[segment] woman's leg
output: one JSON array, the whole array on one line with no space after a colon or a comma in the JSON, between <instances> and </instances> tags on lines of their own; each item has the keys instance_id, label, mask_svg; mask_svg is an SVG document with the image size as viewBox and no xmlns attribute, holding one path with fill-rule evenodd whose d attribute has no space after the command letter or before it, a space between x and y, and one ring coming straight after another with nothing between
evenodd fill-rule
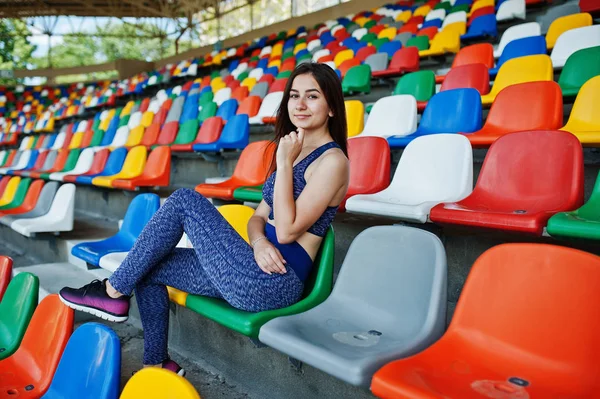
<instances>
[{"instance_id":1,"label":"woman's leg","mask_svg":"<svg viewBox=\"0 0 600 399\"><path fill-rule=\"evenodd\" d=\"M110 278L111 285L119 292L128 295L152 270L156 268L175 247L181 236L185 230L193 245L199 263L187 266L170 263L178 271L173 274L185 276L186 281L197 281L201 273L197 268L202 268L205 276L224 299L237 308L249 311L260 311L288 306L294 303L300 298L304 286L289 266L287 273L268 275L259 268L254 259L253 250L231 226L208 200L200 194L188 189L179 189L172 194L146 225L129 254L117 271ZM174 286L190 293L204 295L201 291L205 283L200 281L198 287L186 283L182 288ZM165 280L162 284L173 285ZM162 281L155 276L154 281Z\"/></svg>"}]
</instances>

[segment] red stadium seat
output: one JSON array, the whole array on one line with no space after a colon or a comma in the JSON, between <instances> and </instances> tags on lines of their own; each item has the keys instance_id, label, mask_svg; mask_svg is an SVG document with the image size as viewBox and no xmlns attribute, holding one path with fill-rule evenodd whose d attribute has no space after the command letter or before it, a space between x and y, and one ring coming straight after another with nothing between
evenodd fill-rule
<instances>
[{"instance_id":1,"label":"red stadium seat","mask_svg":"<svg viewBox=\"0 0 600 399\"><path fill-rule=\"evenodd\" d=\"M175 144L171 146L171 150L175 152L193 152L193 144L204 144L211 143L217 141L220 136L222 129L224 125L223 121L220 117L214 116L216 117L210 117L205 120L199 130L197 135L195 139L192 143L186 144Z\"/></svg>"},{"instance_id":2,"label":"red stadium seat","mask_svg":"<svg viewBox=\"0 0 600 399\"><path fill-rule=\"evenodd\" d=\"M387 77L398 76L408 72L419 71L419 51L417 47L412 46L403 48L395 52L386 70L372 72L372 77Z\"/></svg>"},{"instance_id":3,"label":"red stadium seat","mask_svg":"<svg viewBox=\"0 0 600 399\"><path fill-rule=\"evenodd\" d=\"M450 90L460 88L475 88L481 95L489 93L490 88L488 68L483 64L478 63L476 64L468 64L453 68L449 71L444 80L440 89L440 91Z\"/></svg>"}]
</instances>

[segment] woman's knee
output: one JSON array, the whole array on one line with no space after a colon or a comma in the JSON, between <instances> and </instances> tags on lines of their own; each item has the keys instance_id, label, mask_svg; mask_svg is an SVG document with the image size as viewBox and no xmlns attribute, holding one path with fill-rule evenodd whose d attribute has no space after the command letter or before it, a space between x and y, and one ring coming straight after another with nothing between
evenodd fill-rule
<instances>
[{"instance_id":1,"label":"woman's knee","mask_svg":"<svg viewBox=\"0 0 600 399\"><path fill-rule=\"evenodd\" d=\"M192 189L186 188L180 188L175 191L169 196L168 200L177 204L183 206L190 204L196 205L200 202L208 202L208 200L201 194Z\"/></svg>"}]
</instances>

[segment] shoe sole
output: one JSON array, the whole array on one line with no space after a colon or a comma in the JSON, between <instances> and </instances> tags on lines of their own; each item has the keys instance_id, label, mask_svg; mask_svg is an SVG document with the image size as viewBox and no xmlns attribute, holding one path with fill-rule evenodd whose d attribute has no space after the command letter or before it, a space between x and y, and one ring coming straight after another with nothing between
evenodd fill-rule
<instances>
[{"instance_id":1,"label":"shoe sole","mask_svg":"<svg viewBox=\"0 0 600 399\"><path fill-rule=\"evenodd\" d=\"M128 316L116 316L96 308L86 306L74 303L67 300L60 295L59 294L59 299L67 306L75 310L94 315L102 319L113 322L120 323L124 322L128 320Z\"/></svg>"}]
</instances>

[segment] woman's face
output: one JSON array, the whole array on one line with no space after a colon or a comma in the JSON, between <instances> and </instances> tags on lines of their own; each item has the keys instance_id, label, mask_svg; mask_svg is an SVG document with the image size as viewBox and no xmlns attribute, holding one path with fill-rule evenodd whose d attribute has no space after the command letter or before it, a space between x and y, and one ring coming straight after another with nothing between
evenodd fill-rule
<instances>
[{"instance_id":1,"label":"woman's face","mask_svg":"<svg viewBox=\"0 0 600 399\"><path fill-rule=\"evenodd\" d=\"M288 112L292 123L297 127L307 130L314 130L320 128L326 124L328 119L332 115L324 94L320 87L311 74L308 73L296 76L293 82L288 103Z\"/></svg>"}]
</instances>

